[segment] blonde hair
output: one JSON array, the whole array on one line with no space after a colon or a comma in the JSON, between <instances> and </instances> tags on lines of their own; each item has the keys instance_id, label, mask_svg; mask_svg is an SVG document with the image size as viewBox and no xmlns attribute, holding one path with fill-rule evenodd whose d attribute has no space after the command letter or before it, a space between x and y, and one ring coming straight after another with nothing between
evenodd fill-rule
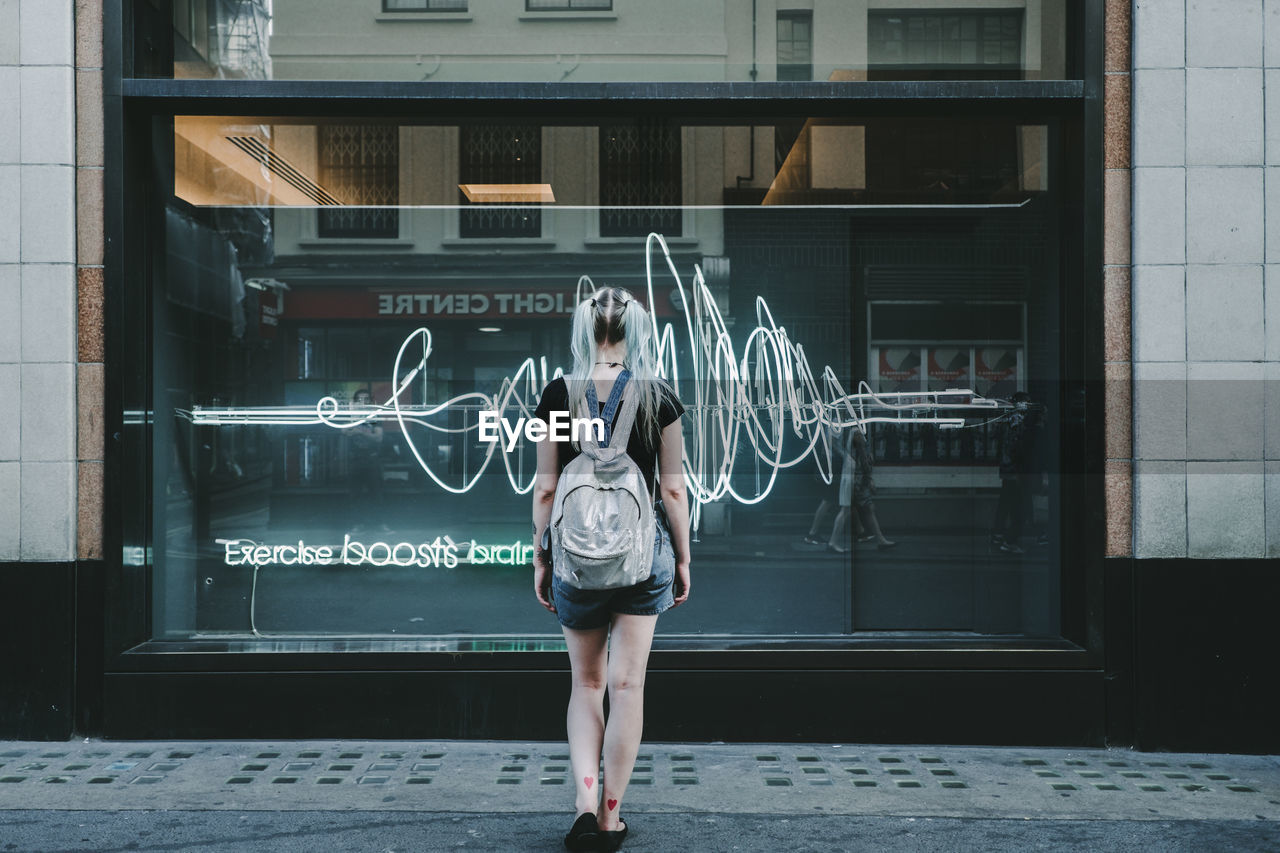
<instances>
[{"instance_id":1,"label":"blonde hair","mask_svg":"<svg viewBox=\"0 0 1280 853\"><path fill-rule=\"evenodd\" d=\"M599 412L587 412L586 390L596 363L600 344L624 344L623 366L631 372L632 378L628 385L637 396L638 407L636 420L647 448L653 450L655 427L662 398L656 373L657 353L652 324L649 314L630 292L620 287L600 287L588 298L579 303L572 318L571 347L574 363L571 373L565 377L571 417L597 417Z\"/></svg>"}]
</instances>

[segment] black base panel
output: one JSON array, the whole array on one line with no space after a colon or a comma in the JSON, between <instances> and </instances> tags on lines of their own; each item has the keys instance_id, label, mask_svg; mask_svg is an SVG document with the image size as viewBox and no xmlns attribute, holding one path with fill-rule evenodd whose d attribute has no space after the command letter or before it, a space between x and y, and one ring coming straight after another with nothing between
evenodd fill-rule
<instances>
[{"instance_id":1,"label":"black base panel","mask_svg":"<svg viewBox=\"0 0 1280 853\"><path fill-rule=\"evenodd\" d=\"M1161 560L1134 560L1134 607L1135 723L1136 745L1144 750L1277 754L1280 750L1276 697L1280 695L1280 634L1276 629L1276 610L1280 597L1280 567L1275 560Z\"/></svg>"},{"instance_id":2,"label":"black base panel","mask_svg":"<svg viewBox=\"0 0 1280 853\"><path fill-rule=\"evenodd\" d=\"M1028 744L1097 747L1103 745L1103 673L1083 671L651 671L646 678L645 738L652 741L799 741L887 743ZM108 674L106 681L106 737L119 739L256 738L268 739L361 738L564 740L564 712L570 685L567 663L564 672L501 672Z\"/></svg>"},{"instance_id":3,"label":"black base panel","mask_svg":"<svg viewBox=\"0 0 1280 853\"><path fill-rule=\"evenodd\" d=\"M104 646L106 605L105 592L106 565L100 560L87 560L77 562L76 572L75 691L76 695L74 729L81 736L101 735L102 729L103 674L105 667L105 650Z\"/></svg>"},{"instance_id":4,"label":"black base panel","mask_svg":"<svg viewBox=\"0 0 1280 853\"><path fill-rule=\"evenodd\" d=\"M74 636L75 626L75 564L71 562L16 563L0 563L0 601L5 603L0 626L0 739L41 740L64 740L71 736L73 721Z\"/></svg>"}]
</instances>

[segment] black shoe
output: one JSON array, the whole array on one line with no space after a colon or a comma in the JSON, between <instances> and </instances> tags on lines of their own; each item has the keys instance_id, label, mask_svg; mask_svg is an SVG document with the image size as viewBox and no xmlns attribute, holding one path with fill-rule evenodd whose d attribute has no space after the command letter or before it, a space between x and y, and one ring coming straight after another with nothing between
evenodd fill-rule
<instances>
[{"instance_id":1,"label":"black shoe","mask_svg":"<svg viewBox=\"0 0 1280 853\"><path fill-rule=\"evenodd\" d=\"M628 832L628 828L625 821L620 821L622 829L613 831L598 831L599 843L597 850L612 852L619 850Z\"/></svg>"},{"instance_id":2,"label":"black shoe","mask_svg":"<svg viewBox=\"0 0 1280 853\"><path fill-rule=\"evenodd\" d=\"M564 839L565 847L571 851L591 851L596 849L600 836L596 815L592 812L586 812L579 816Z\"/></svg>"}]
</instances>

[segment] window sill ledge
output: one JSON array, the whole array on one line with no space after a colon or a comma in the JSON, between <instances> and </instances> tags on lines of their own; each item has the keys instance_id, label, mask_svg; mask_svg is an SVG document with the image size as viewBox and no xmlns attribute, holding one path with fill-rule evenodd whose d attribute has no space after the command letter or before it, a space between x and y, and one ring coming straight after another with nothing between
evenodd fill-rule
<instances>
[{"instance_id":1,"label":"window sill ledge","mask_svg":"<svg viewBox=\"0 0 1280 853\"><path fill-rule=\"evenodd\" d=\"M302 248L360 248L390 250L412 250L416 244L413 240L394 238L357 238L342 237L338 238L304 238L298 240L298 246Z\"/></svg>"},{"instance_id":2,"label":"window sill ledge","mask_svg":"<svg viewBox=\"0 0 1280 853\"><path fill-rule=\"evenodd\" d=\"M616 21L618 17L615 12L601 10L599 11L585 10L581 11L555 11L537 12L522 14L517 19L523 22L554 21L572 20L577 21Z\"/></svg>"},{"instance_id":3,"label":"window sill ledge","mask_svg":"<svg viewBox=\"0 0 1280 853\"><path fill-rule=\"evenodd\" d=\"M472 14L465 12L383 12L375 14L375 20L379 22L407 22L430 23L463 22L469 22L473 20Z\"/></svg>"},{"instance_id":4,"label":"window sill ledge","mask_svg":"<svg viewBox=\"0 0 1280 853\"><path fill-rule=\"evenodd\" d=\"M444 238L441 243L442 247L446 249L491 248L504 248L545 250L554 249L557 245L557 241L549 238Z\"/></svg>"}]
</instances>

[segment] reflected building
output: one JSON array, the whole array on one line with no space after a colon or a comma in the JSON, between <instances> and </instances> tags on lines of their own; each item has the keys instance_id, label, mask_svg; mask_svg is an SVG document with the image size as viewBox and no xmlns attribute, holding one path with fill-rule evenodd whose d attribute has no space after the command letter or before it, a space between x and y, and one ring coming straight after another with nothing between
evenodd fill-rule
<instances>
[{"instance_id":1,"label":"reflected building","mask_svg":"<svg viewBox=\"0 0 1280 853\"><path fill-rule=\"evenodd\" d=\"M173 77L398 82L442 87L480 99L496 84L533 95L608 83L625 97L589 119L576 109L531 110L505 102L401 114L173 115L164 304L170 329L154 359L157 415L155 489L172 500L155 509L164 589L156 617L167 633L243 632L247 575L223 561L223 540L341 542L350 480L346 436L324 426L197 426L172 414L207 406L312 406L327 396L343 405L359 387L389 400L399 344L419 326L430 329L434 350L402 402L428 405L475 392L494 395L526 359L568 370L568 321L582 275L646 295L645 236L661 233L687 285L697 264L737 346L744 346L762 298L817 373L828 365L844 388L899 393L970 389L995 400L1023 390L1044 401L1061 396L1061 300L1082 234L1070 221L1079 121L1005 106L964 115L863 100L839 102L840 87L861 82L1060 80L1070 77L1074 19L1067 3L1042 0L980 10L923 2L887 10L865 2L628 2L624 0L384 0L380 11L359 3L212 1L175 3ZM842 559L795 549L817 496L813 458L773 474L759 457L737 465L732 489L747 502L727 496L701 508L695 556L735 608L672 617L672 632L825 635L900 629L1053 636L1060 629L1057 549L1032 547L1015 568L987 543L999 491L999 419L976 418L958 431L911 423L871 426L880 521L915 552L909 567L858 548ZM407 541L506 541L524 536L528 507L474 430L481 404L458 405L438 423L451 431L390 432L382 462L386 524ZM377 597L326 617L281 594L302 570L277 567L255 588L257 621L283 633L387 633L397 619ZM827 83L836 97L807 112L787 100L724 101L702 115L681 103L699 84ZM775 594L733 566L758 554L811 578L825 593L744 625L742 615ZM682 295L661 263L650 310L678 333L683 378L693 376ZM482 597L451 604L461 623L418 624L418 633L491 632ZM1056 542L1061 497L1050 487L1035 498L1040 530ZM464 496L443 491L423 466L458 484L489 466ZM712 443L704 449L710 470L749 448ZM526 483L535 457L523 443L508 463ZM533 632L538 613L508 617ZM938 593L918 597L920 577ZM1045 447L1061 444L1052 426Z\"/></svg>"}]
</instances>

